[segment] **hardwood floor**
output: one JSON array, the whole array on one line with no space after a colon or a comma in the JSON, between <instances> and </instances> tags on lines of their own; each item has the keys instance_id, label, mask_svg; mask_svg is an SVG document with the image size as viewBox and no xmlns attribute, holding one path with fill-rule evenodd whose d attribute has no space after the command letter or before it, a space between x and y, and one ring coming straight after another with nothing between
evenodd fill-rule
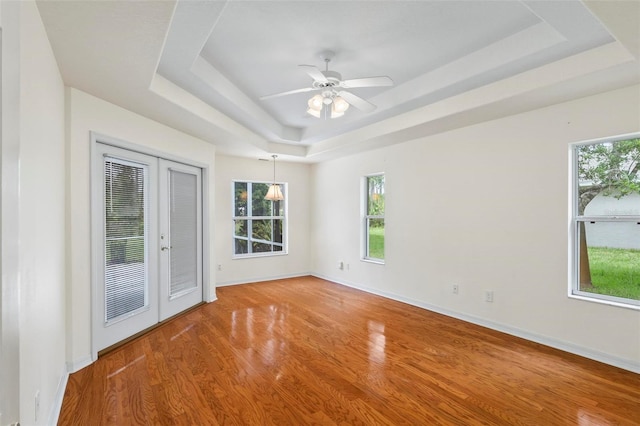
<instances>
[{"instance_id":1,"label":"hardwood floor","mask_svg":"<svg viewBox=\"0 0 640 426\"><path fill-rule=\"evenodd\" d=\"M640 425L640 375L636 374L424 310L311 277L252 284L218 288L218 301L197 308L100 358L96 362L68 378L59 425L310 425L482 425Z\"/></svg>"}]
</instances>

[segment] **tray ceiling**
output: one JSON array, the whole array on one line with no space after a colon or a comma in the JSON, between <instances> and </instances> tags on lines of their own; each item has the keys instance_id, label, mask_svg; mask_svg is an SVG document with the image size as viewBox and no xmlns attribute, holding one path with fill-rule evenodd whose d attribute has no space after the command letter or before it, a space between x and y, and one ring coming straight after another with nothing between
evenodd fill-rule
<instances>
[{"instance_id":1,"label":"tray ceiling","mask_svg":"<svg viewBox=\"0 0 640 426\"><path fill-rule=\"evenodd\" d=\"M302 161L319 161L490 119L639 82L638 45L634 38L640 39L639 2L626 2L536 1L200 1L181 0L177 2L81 1L39 1L38 5L65 83L218 145L221 153L264 157L273 152ZM311 86L312 79L297 65L310 64L325 69L320 52L329 49L336 53L328 68L340 72L345 79L386 75L395 81L392 87L350 89L354 93L377 105L377 110L366 114L352 107L338 119L319 119L306 114L307 102L314 91L260 101L261 96Z\"/></svg>"}]
</instances>

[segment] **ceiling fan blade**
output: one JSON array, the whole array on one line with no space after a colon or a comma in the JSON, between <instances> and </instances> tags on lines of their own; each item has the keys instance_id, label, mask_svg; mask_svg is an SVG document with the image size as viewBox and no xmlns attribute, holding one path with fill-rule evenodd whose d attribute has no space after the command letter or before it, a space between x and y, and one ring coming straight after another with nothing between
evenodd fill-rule
<instances>
[{"instance_id":1,"label":"ceiling fan blade","mask_svg":"<svg viewBox=\"0 0 640 426\"><path fill-rule=\"evenodd\" d=\"M303 67L307 73L308 75L312 77L314 81L321 83L327 83L328 81L327 79L318 68L312 65L299 65L299 67Z\"/></svg>"},{"instance_id":2,"label":"ceiling fan blade","mask_svg":"<svg viewBox=\"0 0 640 426\"><path fill-rule=\"evenodd\" d=\"M263 100L284 96L299 93L310 92L308 91L318 90L312 87L308 87L306 88L298 89L279 93L263 96L258 99Z\"/></svg>"},{"instance_id":3,"label":"ceiling fan blade","mask_svg":"<svg viewBox=\"0 0 640 426\"><path fill-rule=\"evenodd\" d=\"M354 79L346 80L342 81L341 87L347 88L374 87L393 86L394 82L390 77L386 76L379 76L375 77L370 77Z\"/></svg>"},{"instance_id":4,"label":"ceiling fan blade","mask_svg":"<svg viewBox=\"0 0 640 426\"><path fill-rule=\"evenodd\" d=\"M362 98L351 93L346 91L340 91L337 95L341 97L351 105L362 111L367 113L371 112L377 108L375 105L367 101Z\"/></svg>"}]
</instances>

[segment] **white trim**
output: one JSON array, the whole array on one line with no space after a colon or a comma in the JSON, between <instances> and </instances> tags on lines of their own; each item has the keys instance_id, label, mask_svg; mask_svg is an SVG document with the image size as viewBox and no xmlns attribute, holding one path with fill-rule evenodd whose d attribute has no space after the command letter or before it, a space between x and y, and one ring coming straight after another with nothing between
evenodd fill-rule
<instances>
[{"instance_id":1,"label":"white trim","mask_svg":"<svg viewBox=\"0 0 640 426\"><path fill-rule=\"evenodd\" d=\"M66 388L68 380L69 374L68 370L65 365L62 370L62 372L54 398L54 402L53 403L49 414L48 419L46 424L51 425L57 425L62 406L64 395Z\"/></svg>"},{"instance_id":2,"label":"white trim","mask_svg":"<svg viewBox=\"0 0 640 426\"><path fill-rule=\"evenodd\" d=\"M622 140L632 139L640 137L640 132L634 132L612 136L580 141L569 143L572 151L574 146L586 145L590 145L600 143L613 142L617 141Z\"/></svg>"},{"instance_id":3,"label":"white trim","mask_svg":"<svg viewBox=\"0 0 640 426\"><path fill-rule=\"evenodd\" d=\"M612 306L629 309L636 310L640 310L640 301L636 301L631 299L616 298L612 296L602 295L604 294L590 293L586 292L577 290L574 289L572 293L568 294L569 298ZM620 301L616 300L619 299Z\"/></svg>"},{"instance_id":4,"label":"white trim","mask_svg":"<svg viewBox=\"0 0 640 426\"><path fill-rule=\"evenodd\" d=\"M287 256L289 253L283 250L278 252L268 252L248 253L232 255L231 260L252 259L262 257ZM265 242L265 244L275 244L272 242ZM262 240L258 241L257 239L252 241L263 242ZM245 239L242 237L237 237L243 240Z\"/></svg>"},{"instance_id":5,"label":"white trim","mask_svg":"<svg viewBox=\"0 0 640 426\"><path fill-rule=\"evenodd\" d=\"M90 354L81 358L67 362L66 365L68 373L71 374L76 372L92 364L98 357L93 358Z\"/></svg>"},{"instance_id":6,"label":"white trim","mask_svg":"<svg viewBox=\"0 0 640 426\"><path fill-rule=\"evenodd\" d=\"M221 282L217 282L217 287L221 287L238 285L254 283L270 281L291 278L295 278L307 276L315 276L310 272L301 272L303 273L288 274L266 277L262 277L254 279L244 280L236 280Z\"/></svg>"},{"instance_id":7,"label":"white trim","mask_svg":"<svg viewBox=\"0 0 640 426\"><path fill-rule=\"evenodd\" d=\"M635 362L558 340L543 336L513 327L443 308L423 302L386 292L366 287L350 282L327 277L320 274L312 274L312 276L383 297L401 302L427 310L498 331L570 353L640 374L640 362Z\"/></svg>"},{"instance_id":8,"label":"white trim","mask_svg":"<svg viewBox=\"0 0 640 426\"><path fill-rule=\"evenodd\" d=\"M212 291L210 283L212 282L211 271L211 251L210 247L211 241L210 220L210 211L209 204L210 200L209 193L209 169L206 167L201 167L201 187L202 191L201 195L202 209L202 270L203 300L209 302L217 299L215 292L215 287Z\"/></svg>"},{"instance_id":9,"label":"white trim","mask_svg":"<svg viewBox=\"0 0 640 426\"><path fill-rule=\"evenodd\" d=\"M204 169L208 169L209 165L204 163L174 155L170 153L149 147L133 143L120 139L108 136L97 132L91 131L91 144L99 143L135 152L146 155L164 159Z\"/></svg>"}]
</instances>

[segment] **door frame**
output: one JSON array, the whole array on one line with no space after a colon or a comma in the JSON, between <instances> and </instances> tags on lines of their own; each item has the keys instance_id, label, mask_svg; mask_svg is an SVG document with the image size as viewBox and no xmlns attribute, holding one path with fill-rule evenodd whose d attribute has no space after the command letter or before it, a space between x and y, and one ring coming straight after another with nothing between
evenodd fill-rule
<instances>
[{"instance_id":1,"label":"door frame","mask_svg":"<svg viewBox=\"0 0 640 426\"><path fill-rule=\"evenodd\" d=\"M91 202L90 208L91 230L90 240L91 254L91 279L90 288L91 298L90 302L91 334L91 355L92 361L96 361L98 357L97 343L94 336L96 327L100 324L96 324L96 316L93 311L98 302L97 285L100 278L98 274L100 269L96 266L104 259L98 258L98 254L94 247L96 243L101 244L100 237L100 229L103 225L102 221L98 220L94 212L94 206L99 205L101 195L100 191L94 191L95 168L94 159L99 144L107 145L118 148L196 167L201 169L202 211L202 299L206 302L215 300L215 296L211 294L211 273L210 254L212 249L210 239L210 225L209 221L210 213L209 180L209 165L150 147L129 142L96 132L90 131L90 184L91 192L90 196Z\"/></svg>"}]
</instances>

